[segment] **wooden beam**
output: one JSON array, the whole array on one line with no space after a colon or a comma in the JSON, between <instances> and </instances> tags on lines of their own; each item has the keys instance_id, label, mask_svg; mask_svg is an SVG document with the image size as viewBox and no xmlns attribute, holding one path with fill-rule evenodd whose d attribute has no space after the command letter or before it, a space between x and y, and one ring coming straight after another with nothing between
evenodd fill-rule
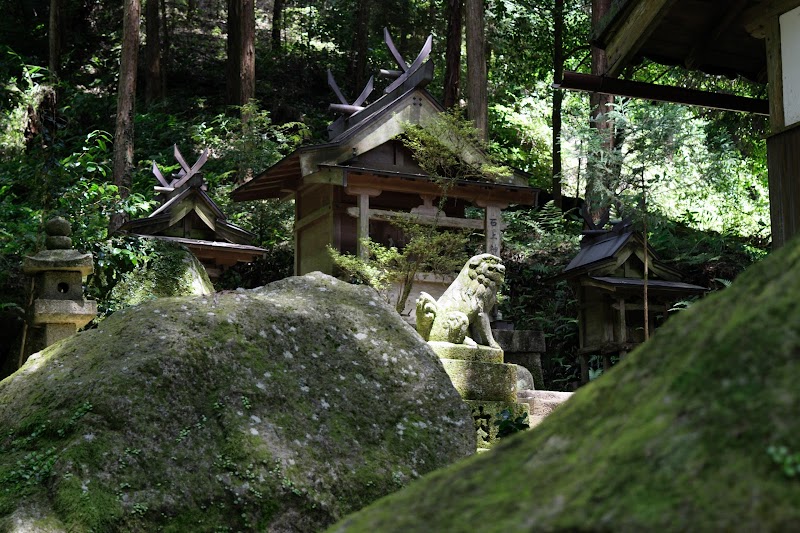
<instances>
[{"instance_id":1,"label":"wooden beam","mask_svg":"<svg viewBox=\"0 0 800 533\"><path fill-rule=\"evenodd\" d=\"M368 210L370 220L392 221L393 220L402 219L411 222L427 225L436 225L442 227L480 230L484 229L484 221L479 219L465 219L441 215L437 217L429 215L422 215L413 213L375 209ZM346 212L349 216L359 218L359 211L358 207L349 207Z\"/></svg>"},{"instance_id":2,"label":"wooden beam","mask_svg":"<svg viewBox=\"0 0 800 533\"><path fill-rule=\"evenodd\" d=\"M685 66L689 69L694 69L703 64L708 50L711 46L722 34L740 14L745 7L749 4L749 0L734 0L728 8L724 10L724 15L721 19L717 19L713 25L696 40L694 45L685 60Z\"/></svg>"},{"instance_id":3,"label":"wooden beam","mask_svg":"<svg viewBox=\"0 0 800 533\"><path fill-rule=\"evenodd\" d=\"M741 18L746 31L756 38L761 39L767 37L768 26L772 20L785 13L799 6L800 6L800 0L765 0L744 12Z\"/></svg>"},{"instance_id":4,"label":"wooden beam","mask_svg":"<svg viewBox=\"0 0 800 533\"><path fill-rule=\"evenodd\" d=\"M708 108L751 113L762 115L770 115L770 103L773 99L770 94L770 101L720 93L714 93L678 87L623 80L601 76L571 72L564 72L563 80L559 84L554 84L554 88L587 91L695 106Z\"/></svg>"},{"instance_id":5,"label":"wooden beam","mask_svg":"<svg viewBox=\"0 0 800 533\"><path fill-rule=\"evenodd\" d=\"M640 0L632 9L628 17L622 22L620 27L610 39L605 48L608 64L606 75L612 77L617 77L628 63L640 49L646 40L650 36L669 9L676 0Z\"/></svg>"},{"instance_id":6,"label":"wooden beam","mask_svg":"<svg viewBox=\"0 0 800 533\"><path fill-rule=\"evenodd\" d=\"M319 208L309 214L296 222L294 228L295 233L299 230L312 223L316 221L320 218L330 213L331 209L329 205L324 206Z\"/></svg>"},{"instance_id":7,"label":"wooden beam","mask_svg":"<svg viewBox=\"0 0 800 533\"><path fill-rule=\"evenodd\" d=\"M767 58L767 71L768 83L767 87L769 102L770 130L772 134L781 130L785 127L784 103L783 98L783 80L781 43L780 26L778 17L773 17L765 26L765 35Z\"/></svg>"},{"instance_id":8,"label":"wooden beam","mask_svg":"<svg viewBox=\"0 0 800 533\"><path fill-rule=\"evenodd\" d=\"M320 184L344 185L344 170L340 168L322 167L318 171L303 177L302 180L303 185Z\"/></svg>"},{"instance_id":9,"label":"wooden beam","mask_svg":"<svg viewBox=\"0 0 800 533\"><path fill-rule=\"evenodd\" d=\"M536 198L537 190L530 188L506 188L495 185L488 185L458 183L448 189L447 194L448 198L458 198L474 203L479 199L489 202L529 205L534 205ZM347 179L348 186L370 187L386 191L419 194L430 194L438 197L442 195L442 187L433 181L396 178L383 178L368 174L358 174L350 172Z\"/></svg>"}]
</instances>

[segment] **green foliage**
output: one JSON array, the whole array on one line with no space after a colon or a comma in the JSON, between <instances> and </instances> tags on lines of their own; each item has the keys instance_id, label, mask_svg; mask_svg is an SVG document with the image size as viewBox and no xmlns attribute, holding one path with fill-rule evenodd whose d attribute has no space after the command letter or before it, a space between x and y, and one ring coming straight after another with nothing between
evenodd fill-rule
<instances>
[{"instance_id":1,"label":"green foliage","mask_svg":"<svg viewBox=\"0 0 800 533\"><path fill-rule=\"evenodd\" d=\"M329 246L328 251L336 267L340 272L339 276L352 283L369 285L381 293L388 302L391 298L390 292L392 284L399 283L400 290L394 301L395 308L399 313L403 312L417 273L432 273L442 275L448 275L458 271L468 259L466 252L467 236L458 232L438 230L434 227L397 220L393 222L403 229L406 243L401 249L391 246L385 246L369 239L362 242L369 254L366 260L348 253L340 253Z\"/></svg>"},{"instance_id":2,"label":"green foliage","mask_svg":"<svg viewBox=\"0 0 800 533\"><path fill-rule=\"evenodd\" d=\"M512 414L508 409L503 409L498 415L498 419L493 422L498 428L497 438L503 438L525 430L530 428L528 417L526 413L518 417L514 418Z\"/></svg>"},{"instance_id":3,"label":"green foliage","mask_svg":"<svg viewBox=\"0 0 800 533\"><path fill-rule=\"evenodd\" d=\"M392 279L392 264L398 260L400 255L396 247L386 247L369 239L364 239L361 244L367 248L370 257L366 260L350 253L341 253L333 247L328 246L328 252L332 259L335 266L339 271L339 276L351 283L361 285L367 285L379 292L384 292L388 290Z\"/></svg>"},{"instance_id":4,"label":"green foliage","mask_svg":"<svg viewBox=\"0 0 800 533\"><path fill-rule=\"evenodd\" d=\"M268 247L265 256L252 263L240 263L225 271L221 277L214 285L217 290L244 288L248 289L258 287L284 278L293 275L294 269L294 252L291 242L284 241Z\"/></svg>"},{"instance_id":5,"label":"green foliage","mask_svg":"<svg viewBox=\"0 0 800 533\"><path fill-rule=\"evenodd\" d=\"M51 475L52 467L59 458L61 452L51 445L52 439L61 438L76 431L78 423L86 414L92 410L92 404L84 401L71 415L69 419L61 421L49 419L43 422L34 424L29 432L21 433L9 432L5 434L0 434L0 453L18 456L14 468L4 472L0 471L0 493L28 493L37 485L46 483Z\"/></svg>"},{"instance_id":6,"label":"green foliage","mask_svg":"<svg viewBox=\"0 0 800 533\"><path fill-rule=\"evenodd\" d=\"M498 164L485 154L484 146L473 123L463 118L458 110L439 114L422 125L405 124L405 132L402 138L404 145L412 151L417 162L423 170L439 182L443 186L445 196L448 188L456 180L474 180L505 181L511 172L508 168Z\"/></svg>"},{"instance_id":7,"label":"green foliage","mask_svg":"<svg viewBox=\"0 0 800 533\"><path fill-rule=\"evenodd\" d=\"M489 116L492 135L489 149L494 158L510 166L532 174L529 180L530 185L544 189L550 188L552 177L552 161L551 130L547 120L550 103L543 95L544 89L537 86L536 94L519 98L508 95L512 99L510 103L497 103L491 106Z\"/></svg>"},{"instance_id":8,"label":"green foliage","mask_svg":"<svg viewBox=\"0 0 800 533\"><path fill-rule=\"evenodd\" d=\"M578 145L568 143L567 149L587 162L586 199L594 207L612 206L631 212L640 202L642 181L646 186L648 209L660 210L665 216L701 230L764 239L769 236L768 195L764 145L760 142L742 147L750 155L745 155L737 146L735 131L718 125L718 115L698 116L697 110L673 104L651 104L637 100L619 99L600 119L610 120L614 127L603 130L588 127L584 118L565 127L564 137L578 140ZM755 154L762 163L755 163L752 158Z\"/></svg>"},{"instance_id":9,"label":"green foliage","mask_svg":"<svg viewBox=\"0 0 800 533\"><path fill-rule=\"evenodd\" d=\"M787 477L794 478L800 475L800 453L793 453L785 446L778 446L772 445L767 448L767 453L774 462L779 466L781 470Z\"/></svg>"},{"instance_id":10,"label":"green foliage","mask_svg":"<svg viewBox=\"0 0 800 533\"><path fill-rule=\"evenodd\" d=\"M5 74L0 80L0 126L0 155L7 155L17 153L25 148L26 144L25 132L31 118L31 112L38 109L46 95L54 91L52 87L42 82L46 72L44 68L37 65L27 64L23 58L7 47L0 46L0 54L6 57L0 60L0 65L7 63L15 66L4 72L0 67L0 73Z\"/></svg>"},{"instance_id":11,"label":"green foliage","mask_svg":"<svg viewBox=\"0 0 800 533\"><path fill-rule=\"evenodd\" d=\"M511 320L517 329L531 329L541 331L545 336L548 352L542 359L543 375L547 388L554 390L572 390L580 380L580 372L576 353L578 345L577 302L574 294L565 281L554 282L550 278L560 273L577 252L581 225L570 214L564 215L551 201L540 210L529 209L504 212L504 220L508 225L505 235L503 260L506 267L505 298L500 301L500 310L504 318Z\"/></svg>"}]
</instances>

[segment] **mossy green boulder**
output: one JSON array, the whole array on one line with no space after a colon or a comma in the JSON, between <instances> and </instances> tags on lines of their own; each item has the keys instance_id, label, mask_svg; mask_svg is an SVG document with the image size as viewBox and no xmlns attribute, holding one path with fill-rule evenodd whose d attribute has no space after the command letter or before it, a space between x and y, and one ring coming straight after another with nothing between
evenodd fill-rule
<instances>
[{"instance_id":1,"label":"mossy green boulder","mask_svg":"<svg viewBox=\"0 0 800 533\"><path fill-rule=\"evenodd\" d=\"M177 243L156 239L149 239L150 250L147 261L140 262L132 271L126 273L121 280L112 290L109 297L115 304L115 308L139 304L152 299L164 297L200 295L207 295L214 292L214 288L202 263L185 247Z\"/></svg>"},{"instance_id":2,"label":"mossy green boulder","mask_svg":"<svg viewBox=\"0 0 800 533\"><path fill-rule=\"evenodd\" d=\"M800 241L795 241L741 275L731 287L676 315L645 344L610 372L579 391L535 429L509 439L491 451L438 471L331 527L330 532L401 532L638 531L788 531L797 529L800 518Z\"/></svg>"},{"instance_id":3,"label":"mossy green boulder","mask_svg":"<svg viewBox=\"0 0 800 533\"><path fill-rule=\"evenodd\" d=\"M419 476L474 453L475 437L469 413L431 348L375 292L317 273L284 280L253 291L239 290L202 297L162 298L117 312L93 329L77 334L31 357L17 373L0 382L0 531L317 531Z\"/></svg>"}]
</instances>

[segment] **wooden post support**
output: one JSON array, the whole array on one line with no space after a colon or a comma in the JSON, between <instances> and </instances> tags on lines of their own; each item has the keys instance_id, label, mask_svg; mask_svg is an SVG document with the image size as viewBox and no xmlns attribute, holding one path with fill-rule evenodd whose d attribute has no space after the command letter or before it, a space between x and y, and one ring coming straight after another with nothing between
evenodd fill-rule
<instances>
[{"instance_id":1,"label":"wooden post support","mask_svg":"<svg viewBox=\"0 0 800 533\"><path fill-rule=\"evenodd\" d=\"M358 197L358 206L359 212L357 236L357 247L358 255L362 260L366 260L368 257L368 252L363 240L369 238L369 194L362 192Z\"/></svg>"},{"instance_id":2,"label":"wooden post support","mask_svg":"<svg viewBox=\"0 0 800 533\"><path fill-rule=\"evenodd\" d=\"M478 200L476 203L479 207L485 207L485 212L484 225L486 242L485 249L486 252L494 255L499 256L501 248L502 231L505 227L502 221L502 209L508 206L507 204L489 203Z\"/></svg>"},{"instance_id":3,"label":"wooden post support","mask_svg":"<svg viewBox=\"0 0 800 533\"><path fill-rule=\"evenodd\" d=\"M365 239L369 238L369 198L380 195L382 191L378 189L355 187L346 187L345 192L349 195L357 196L358 214L357 243L357 253L360 258L366 260L368 257L368 251L362 242Z\"/></svg>"}]
</instances>

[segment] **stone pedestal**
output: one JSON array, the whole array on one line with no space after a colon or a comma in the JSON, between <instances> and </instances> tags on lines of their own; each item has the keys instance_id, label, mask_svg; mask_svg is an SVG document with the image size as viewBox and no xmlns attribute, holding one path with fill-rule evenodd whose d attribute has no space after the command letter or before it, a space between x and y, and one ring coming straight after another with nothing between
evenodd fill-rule
<instances>
[{"instance_id":1,"label":"stone pedestal","mask_svg":"<svg viewBox=\"0 0 800 533\"><path fill-rule=\"evenodd\" d=\"M71 229L68 221L59 217L46 222L45 229L47 234L46 245L47 249L32 256L24 257L23 270L26 274L35 276L35 298L32 313L31 323L43 329L41 339L32 342L32 349L27 353L33 353L75 333L94 318L97 313L96 301L83 299L82 281L85 277L93 271L93 262L91 254L83 254L71 248Z\"/></svg>"},{"instance_id":2,"label":"stone pedestal","mask_svg":"<svg viewBox=\"0 0 800 533\"><path fill-rule=\"evenodd\" d=\"M473 346L437 341L428 341L430 345L440 358L454 386L471 409L477 435L478 449L487 449L497 442L498 427L495 423L502 412L506 410L515 418L528 414L528 404L517 402L517 373L514 365L503 363L503 350L486 346Z\"/></svg>"},{"instance_id":3,"label":"stone pedestal","mask_svg":"<svg viewBox=\"0 0 800 533\"><path fill-rule=\"evenodd\" d=\"M528 369L532 375L536 391L545 389L542 369L541 354L545 352L545 340L542 332L534 330L510 330L492 329L493 336L504 352L505 362L520 365Z\"/></svg>"}]
</instances>

